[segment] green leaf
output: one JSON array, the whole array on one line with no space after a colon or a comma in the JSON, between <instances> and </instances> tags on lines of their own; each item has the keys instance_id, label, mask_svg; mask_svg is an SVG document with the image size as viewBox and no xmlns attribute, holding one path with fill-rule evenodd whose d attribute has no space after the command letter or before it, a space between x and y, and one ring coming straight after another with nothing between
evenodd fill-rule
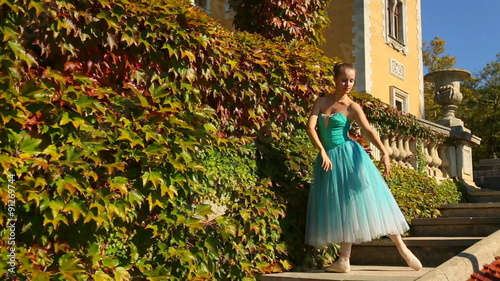
<instances>
[{"instance_id":1,"label":"green leaf","mask_svg":"<svg viewBox=\"0 0 500 281\"><path fill-rule=\"evenodd\" d=\"M116 267L119 263L119 260L117 259L108 258L104 258L102 261L102 262L105 267L112 268Z\"/></svg>"},{"instance_id":2,"label":"green leaf","mask_svg":"<svg viewBox=\"0 0 500 281\"><path fill-rule=\"evenodd\" d=\"M148 182L151 182L156 189L159 183L164 183L164 179L160 172L154 171L150 172L145 172L142 177L143 185L146 186Z\"/></svg>"},{"instance_id":3,"label":"green leaf","mask_svg":"<svg viewBox=\"0 0 500 281\"><path fill-rule=\"evenodd\" d=\"M83 273L85 272L84 268L81 264L81 260L78 258L73 257L73 253L68 253L64 255L59 259L59 272L68 280L77 280L77 274L79 273Z\"/></svg>"},{"instance_id":4,"label":"green leaf","mask_svg":"<svg viewBox=\"0 0 500 281\"><path fill-rule=\"evenodd\" d=\"M139 145L143 148L144 148L144 143L142 139L138 137L135 133L127 129L124 129L120 131L120 136L116 139L119 140L126 140L130 142L132 147Z\"/></svg>"},{"instance_id":5,"label":"green leaf","mask_svg":"<svg viewBox=\"0 0 500 281\"><path fill-rule=\"evenodd\" d=\"M131 277L129 273L125 268L121 267L116 267L114 271L114 276L116 281L126 281L131 280Z\"/></svg>"},{"instance_id":6,"label":"green leaf","mask_svg":"<svg viewBox=\"0 0 500 281\"><path fill-rule=\"evenodd\" d=\"M185 221L185 225L189 228L194 229L202 229L204 228L202 223L203 221L199 219L195 218L189 218Z\"/></svg>"},{"instance_id":7,"label":"green leaf","mask_svg":"<svg viewBox=\"0 0 500 281\"><path fill-rule=\"evenodd\" d=\"M18 59L27 63L28 66L31 67L34 65L38 65L36 60L31 54L27 53L25 49L18 43L13 41L9 41L8 44L10 48L15 54Z\"/></svg>"},{"instance_id":8,"label":"green leaf","mask_svg":"<svg viewBox=\"0 0 500 281\"><path fill-rule=\"evenodd\" d=\"M13 161L12 157L6 154L0 154L0 163L5 172L6 171L10 170L10 167L13 162Z\"/></svg>"},{"instance_id":9,"label":"green leaf","mask_svg":"<svg viewBox=\"0 0 500 281\"><path fill-rule=\"evenodd\" d=\"M56 179L57 191L59 195L63 195L64 191L68 191L72 196L77 190L82 194L84 194L84 190L83 190L79 181L72 176L68 175L63 178Z\"/></svg>"},{"instance_id":10,"label":"green leaf","mask_svg":"<svg viewBox=\"0 0 500 281\"><path fill-rule=\"evenodd\" d=\"M167 200L163 200L159 194L151 192L147 197L147 201L149 202L149 208L150 212L156 206L157 206L163 209L164 207L165 209L165 201Z\"/></svg>"},{"instance_id":11,"label":"green leaf","mask_svg":"<svg viewBox=\"0 0 500 281\"><path fill-rule=\"evenodd\" d=\"M47 11L47 9L44 2L40 2L32 0L29 2L28 9L35 8L36 12L37 17L38 16L42 13L46 13Z\"/></svg>"},{"instance_id":12,"label":"green leaf","mask_svg":"<svg viewBox=\"0 0 500 281\"><path fill-rule=\"evenodd\" d=\"M211 123L205 123L204 126L205 130L212 133L217 132L217 128Z\"/></svg>"},{"instance_id":13,"label":"green leaf","mask_svg":"<svg viewBox=\"0 0 500 281\"><path fill-rule=\"evenodd\" d=\"M143 202L145 197L137 190L130 190L127 195L127 199L130 204L134 206L137 204L139 207L141 206Z\"/></svg>"},{"instance_id":14,"label":"green leaf","mask_svg":"<svg viewBox=\"0 0 500 281\"><path fill-rule=\"evenodd\" d=\"M71 114L71 115L67 112L65 112L61 118L59 125L65 125L69 123L71 123L74 125L76 129L80 128L80 126L85 125L85 120L80 117L81 116L76 116L75 114Z\"/></svg>"},{"instance_id":15,"label":"green leaf","mask_svg":"<svg viewBox=\"0 0 500 281\"><path fill-rule=\"evenodd\" d=\"M85 217L86 213L84 210L85 209L83 203L79 201L75 201L75 199L72 199L62 210L62 212L70 212L73 218L73 221L76 222L79 218L80 217Z\"/></svg>"},{"instance_id":16,"label":"green leaf","mask_svg":"<svg viewBox=\"0 0 500 281\"><path fill-rule=\"evenodd\" d=\"M214 237L211 236L206 239L205 240L204 244L206 248L213 252L215 252L217 251L217 247L219 244L219 240Z\"/></svg>"},{"instance_id":17,"label":"green leaf","mask_svg":"<svg viewBox=\"0 0 500 281\"><path fill-rule=\"evenodd\" d=\"M115 177L110 184L110 191L117 190L122 194L124 195L128 193L128 179L124 177Z\"/></svg>"},{"instance_id":18,"label":"green leaf","mask_svg":"<svg viewBox=\"0 0 500 281\"><path fill-rule=\"evenodd\" d=\"M178 192L176 188L172 185L168 186L162 183L161 183L160 187L161 191L161 194L162 198L165 194L168 194L170 199L171 199L175 198L178 194Z\"/></svg>"},{"instance_id":19,"label":"green leaf","mask_svg":"<svg viewBox=\"0 0 500 281\"><path fill-rule=\"evenodd\" d=\"M102 281L115 280L112 277L105 273L101 271L97 271L96 273L92 275L93 280L96 281Z\"/></svg>"},{"instance_id":20,"label":"green leaf","mask_svg":"<svg viewBox=\"0 0 500 281\"><path fill-rule=\"evenodd\" d=\"M79 113L82 113L82 109L85 108L97 109L96 104L100 103L99 102L98 100L88 96L84 96L75 101L75 104Z\"/></svg>"},{"instance_id":21,"label":"green leaf","mask_svg":"<svg viewBox=\"0 0 500 281\"><path fill-rule=\"evenodd\" d=\"M201 216L205 217L210 214L214 214L214 213L211 208L211 205L207 204L200 204L198 205L197 205L195 210L196 214L200 215Z\"/></svg>"},{"instance_id":22,"label":"green leaf","mask_svg":"<svg viewBox=\"0 0 500 281\"><path fill-rule=\"evenodd\" d=\"M28 135L26 135L23 139L20 144L20 150L23 152L31 155L40 153L41 151L37 149L40 144L42 140L38 139L33 139Z\"/></svg>"}]
</instances>

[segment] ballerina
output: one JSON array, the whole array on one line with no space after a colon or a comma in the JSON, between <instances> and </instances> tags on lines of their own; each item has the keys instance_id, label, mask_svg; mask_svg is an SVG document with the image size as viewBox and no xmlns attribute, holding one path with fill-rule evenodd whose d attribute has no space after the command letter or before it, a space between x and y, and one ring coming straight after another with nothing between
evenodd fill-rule
<instances>
[{"instance_id":1,"label":"ballerina","mask_svg":"<svg viewBox=\"0 0 500 281\"><path fill-rule=\"evenodd\" d=\"M314 103L307 125L307 133L315 147L320 150L314 165L313 179L309 195L306 228L306 243L316 247L322 247L335 243L341 244L339 258L324 270L328 272L339 272L346 273L350 271L350 258L352 244L366 242L387 235L395 244L399 252L409 266L415 270L423 268L420 262L402 241L401 234L409 230L409 226L400 210L385 181L369 156L359 144L349 138L348 133L354 120L361 128L366 136L381 152L380 162L385 167L384 175L390 175L390 158L384 146L370 125L361 107L348 96L354 85L355 79L355 69L351 64L339 63L334 66L334 79L336 88L333 94L318 98Z\"/></svg>"}]
</instances>

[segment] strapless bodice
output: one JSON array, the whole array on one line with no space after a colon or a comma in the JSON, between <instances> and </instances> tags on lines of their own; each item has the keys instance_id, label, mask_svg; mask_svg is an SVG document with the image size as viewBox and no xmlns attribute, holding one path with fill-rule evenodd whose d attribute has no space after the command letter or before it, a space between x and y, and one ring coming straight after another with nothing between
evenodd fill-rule
<instances>
[{"instance_id":1,"label":"strapless bodice","mask_svg":"<svg viewBox=\"0 0 500 281\"><path fill-rule=\"evenodd\" d=\"M321 114L318 119L318 126L319 136L322 143L325 149L329 150L339 145L344 143L350 139L348 135L350 128L350 123L348 119L344 114L340 113L334 113L336 114L329 115Z\"/></svg>"}]
</instances>

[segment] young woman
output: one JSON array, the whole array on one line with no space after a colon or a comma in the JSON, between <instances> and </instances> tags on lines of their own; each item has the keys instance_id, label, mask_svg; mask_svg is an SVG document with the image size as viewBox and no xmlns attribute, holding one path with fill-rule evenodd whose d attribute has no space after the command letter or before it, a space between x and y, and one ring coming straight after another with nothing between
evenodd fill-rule
<instances>
[{"instance_id":1,"label":"young woman","mask_svg":"<svg viewBox=\"0 0 500 281\"><path fill-rule=\"evenodd\" d=\"M340 243L340 254L336 262L324 269L329 272L350 272L350 256L352 243L363 243L387 234L396 245L399 252L411 268L418 270L422 267L421 263L406 246L401 238L401 234L408 230L409 226L406 221L383 178L369 156L359 144L349 138L348 134L351 124L355 121L361 128L364 134L380 151L382 155L380 161L385 167L384 175L390 175L390 161L389 156L381 141L371 127L360 105L354 102L348 95L354 86L355 78L355 69L351 64L341 63L334 66L335 93L317 99L314 104L307 125L307 132L313 144L320 150L314 166L313 180L309 196L306 231L306 243L316 247L323 247L333 243Z\"/></svg>"}]
</instances>

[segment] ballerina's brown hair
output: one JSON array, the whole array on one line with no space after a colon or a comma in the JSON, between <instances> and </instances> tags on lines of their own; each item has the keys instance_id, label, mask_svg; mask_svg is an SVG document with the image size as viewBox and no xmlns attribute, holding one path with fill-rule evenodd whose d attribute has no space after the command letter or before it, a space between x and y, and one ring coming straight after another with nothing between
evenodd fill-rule
<instances>
[{"instance_id":1,"label":"ballerina's brown hair","mask_svg":"<svg viewBox=\"0 0 500 281\"><path fill-rule=\"evenodd\" d=\"M342 73L348 69L356 70L355 69L353 65L348 63L340 62L341 63L336 63L334 66L334 76L336 77L341 73Z\"/></svg>"}]
</instances>

